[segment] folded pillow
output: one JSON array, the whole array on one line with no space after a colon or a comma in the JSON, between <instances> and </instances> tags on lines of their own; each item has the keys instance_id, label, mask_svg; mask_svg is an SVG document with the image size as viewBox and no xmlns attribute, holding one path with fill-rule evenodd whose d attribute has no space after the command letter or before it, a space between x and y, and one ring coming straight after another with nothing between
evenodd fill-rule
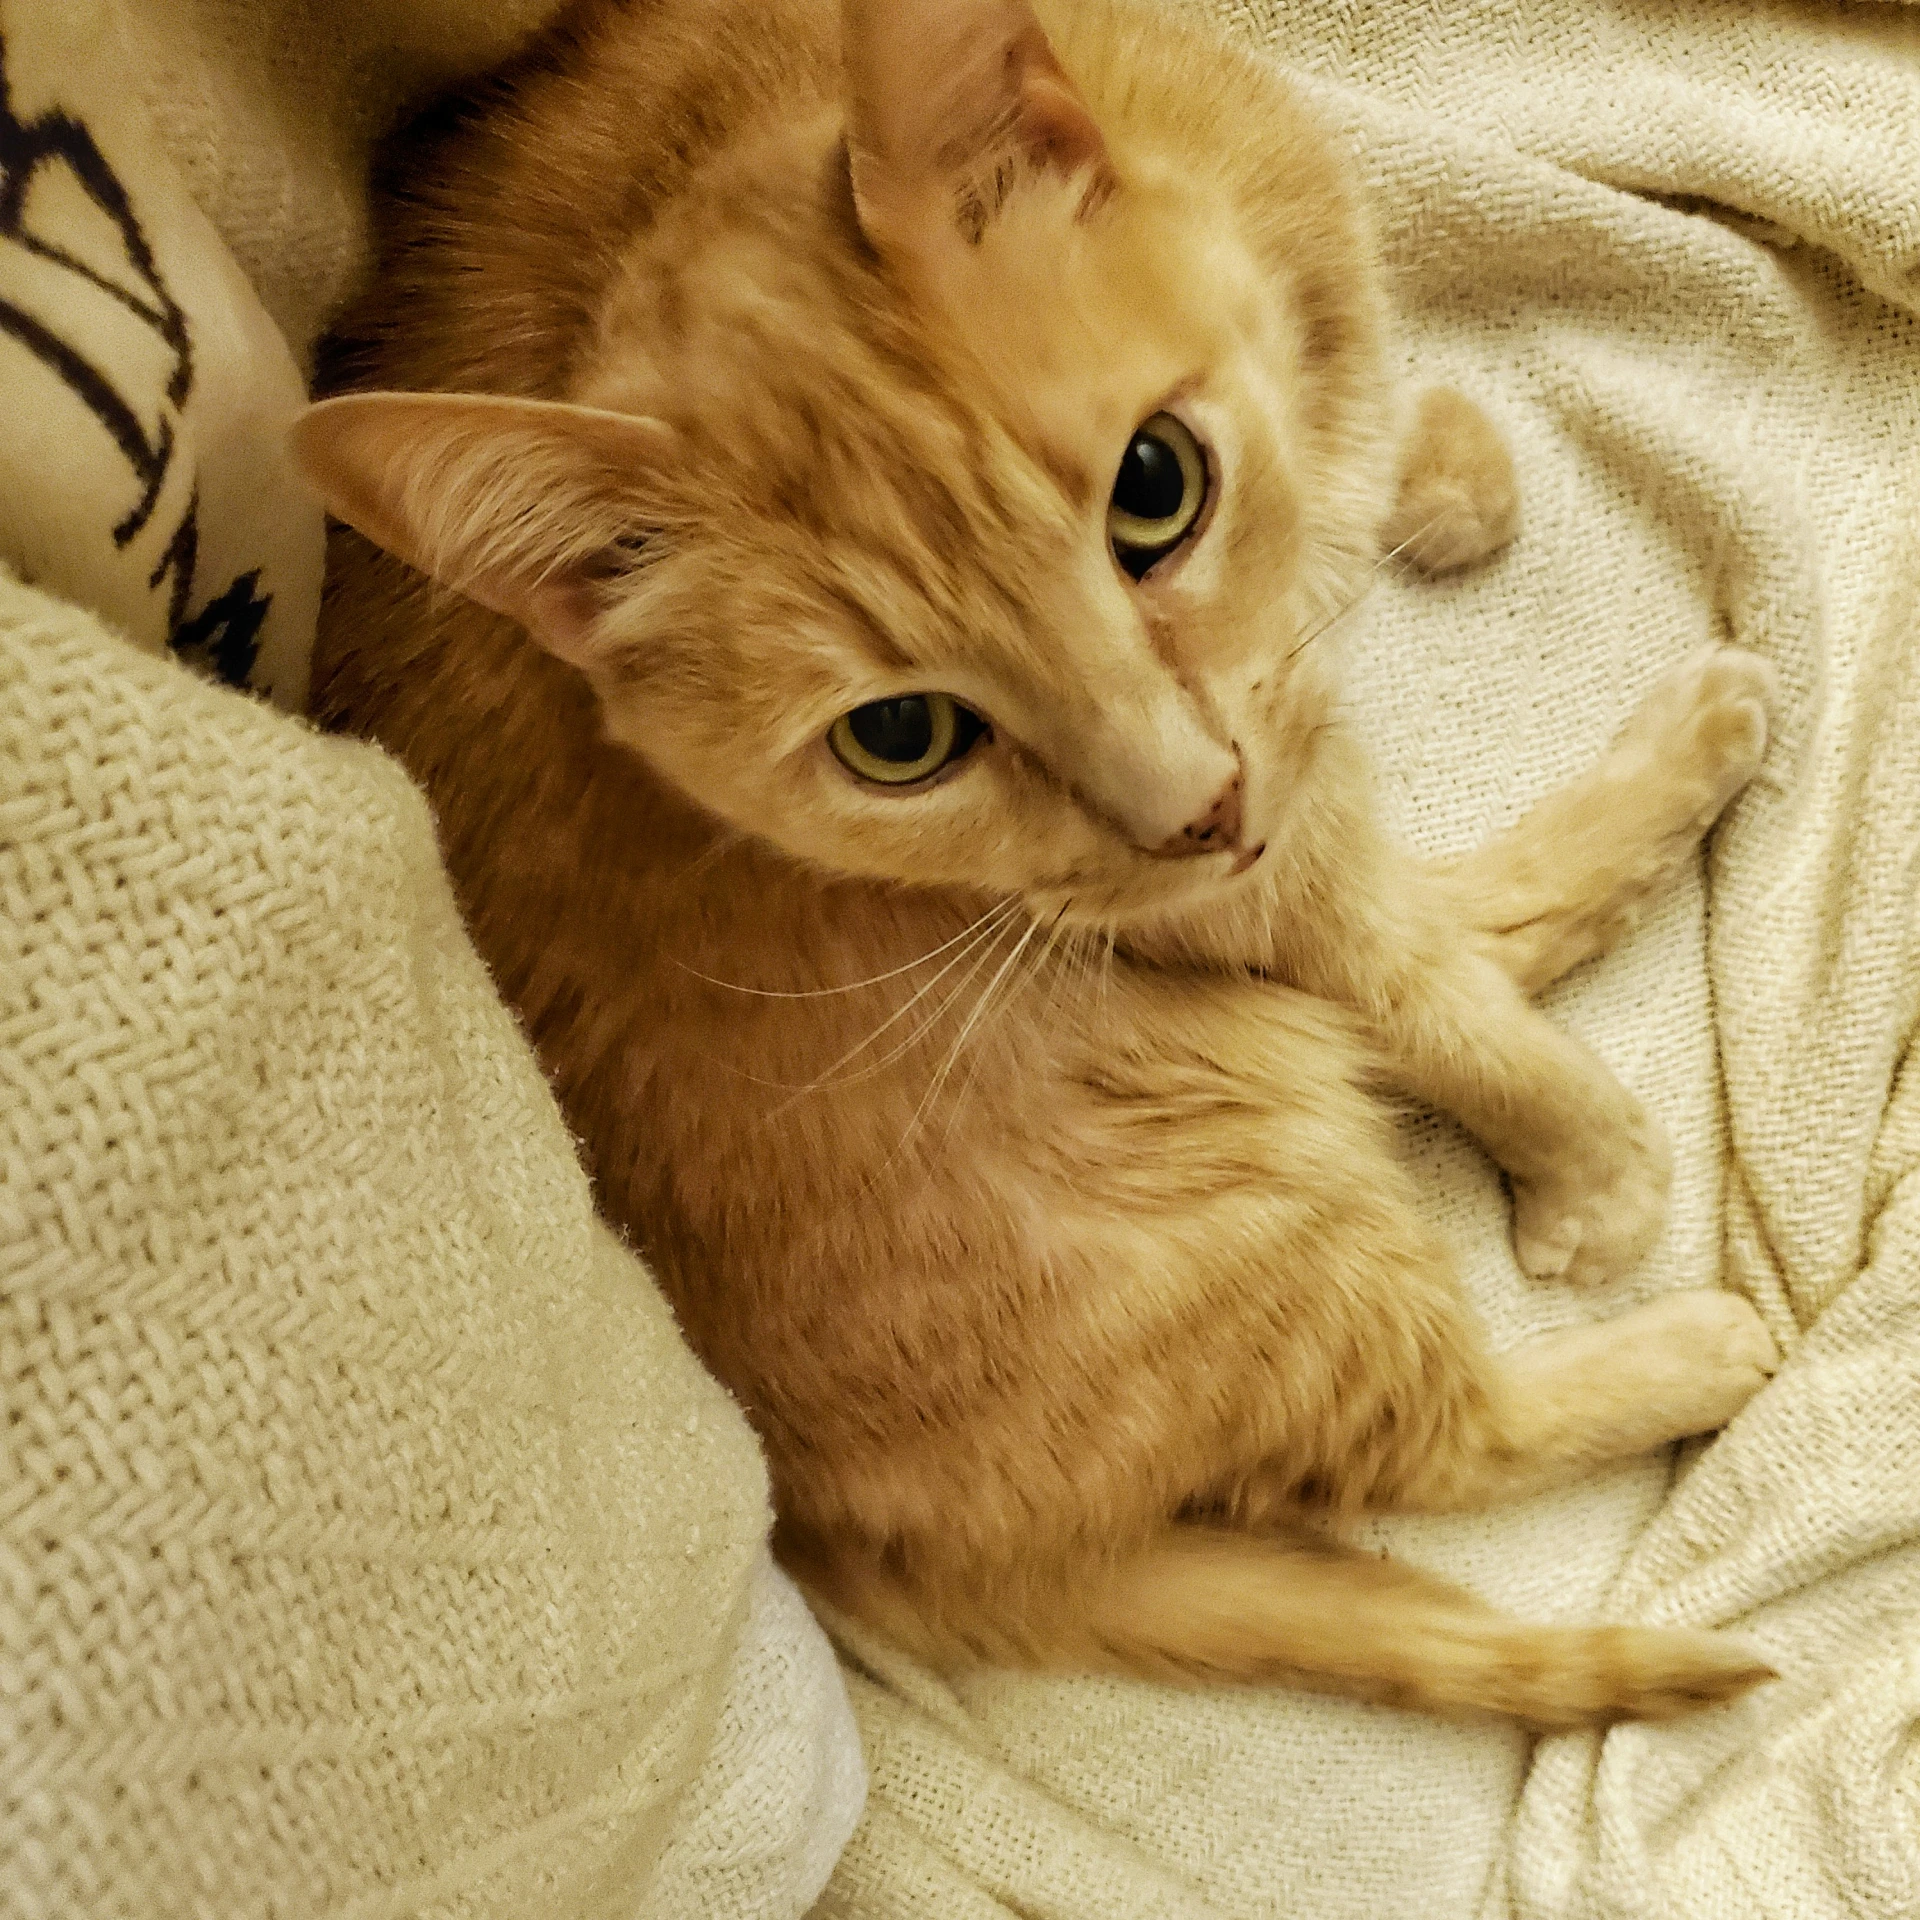
<instances>
[{"instance_id":1,"label":"folded pillow","mask_svg":"<svg viewBox=\"0 0 1920 1920\"><path fill-rule=\"evenodd\" d=\"M246 685L295 710L302 704L323 564L323 516L291 470L284 427L305 401L304 384L288 348L219 237L154 142L142 102L127 80L137 67L110 0L0 0L0 140L7 190L0 201L0 548L21 575L97 611L143 649L171 649L234 685Z\"/></svg>"}]
</instances>

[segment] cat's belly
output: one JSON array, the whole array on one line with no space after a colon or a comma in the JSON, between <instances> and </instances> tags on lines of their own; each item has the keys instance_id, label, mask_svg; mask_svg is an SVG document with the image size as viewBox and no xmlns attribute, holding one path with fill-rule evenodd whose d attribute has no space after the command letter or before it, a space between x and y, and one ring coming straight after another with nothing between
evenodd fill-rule
<instances>
[{"instance_id":1,"label":"cat's belly","mask_svg":"<svg viewBox=\"0 0 1920 1920\"><path fill-rule=\"evenodd\" d=\"M1353 1376L1378 1328L1355 1320L1321 1243L1329 1213L1387 1218L1405 1197L1353 1038L1330 1009L1281 989L1114 963L1090 970L1067 961L1058 979L1038 972L973 1046L927 1045L859 1084L742 1104L723 1139L712 1130L721 1066L686 1055L649 1110L698 1118L687 1135L624 1148L647 1177L626 1181L602 1163L608 1202L652 1256L695 1346L742 1400L766 1442L782 1513L824 1533L958 1542L983 1563L1017 1558L1032 1539L1152 1527L1281 1451L1311 1460L1341 1443L1323 1408L1331 1383Z\"/></svg>"}]
</instances>

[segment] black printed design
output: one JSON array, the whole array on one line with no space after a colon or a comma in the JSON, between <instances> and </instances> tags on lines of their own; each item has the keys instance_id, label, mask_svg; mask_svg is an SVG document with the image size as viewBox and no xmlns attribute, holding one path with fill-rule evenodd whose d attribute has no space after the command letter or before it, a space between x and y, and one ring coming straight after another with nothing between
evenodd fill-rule
<instances>
[{"instance_id":1,"label":"black printed design","mask_svg":"<svg viewBox=\"0 0 1920 1920\"><path fill-rule=\"evenodd\" d=\"M209 602L196 616L172 629L171 645L184 661L209 671L231 686L244 684L259 651L259 633L271 604L271 596L257 593L261 572L256 568L237 577L224 593Z\"/></svg>"},{"instance_id":2,"label":"black printed design","mask_svg":"<svg viewBox=\"0 0 1920 1920\"><path fill-rule=\"evenodd\" d=\"M127 192L83 122L56 108L27 123L15 114L8 80L5 35L0 33L0 238L74 275L133 314L159 337L171 356L157 432L149 433L136 409L103 372L39 318L0 295L0 334L12 338L49 369L108 432L132 471L131 504L109 530L116 549L125 549L150 523L176 453L175 417L193 391L195 369L187 317L168 289ZM167 582L169 642L176 652L211 667L228 684L244 685L258 654L258 636L272 599L258 594L259 569L242 575L189 621L187 615L197 562L199 494L195 488L147 583L154 590ZM114 225L138 291L122 286L64 249L31 233L25 219L29 189L43 169L63 166L96 208Z\"/></svg>"}]
</instances>

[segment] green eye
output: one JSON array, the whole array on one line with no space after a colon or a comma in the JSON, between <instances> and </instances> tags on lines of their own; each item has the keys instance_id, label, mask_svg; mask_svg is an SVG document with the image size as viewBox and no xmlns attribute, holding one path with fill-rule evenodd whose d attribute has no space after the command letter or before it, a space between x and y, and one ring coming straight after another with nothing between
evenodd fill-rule
<instances>
[{"instance_id":1,"label":"green eye","mask_svg":"<svg viewBox=\"0 0 1920 1920\"><path fill-rule=\"evenodd\" d=\"M923 780L968 752L987 729L981 718L943 693L906 695L861 706L835 720L828 733L828 743L843 765L862 779L885 785L904 785Z\"/></svg>"},{"instance_id":2,"label":"green eye","mask_svg":"<svg viewBox=\"0 0 1920 1920\"><path fill-rule=\"evenodd\" d=\"M1172 415L1161 411L1139 426L1123 457L1110 498L1106 525L1117 561L1136 580L1191 533L1205 503L1208 491L1206 458L1190 431Z\"/></svg>"}]
</instances>

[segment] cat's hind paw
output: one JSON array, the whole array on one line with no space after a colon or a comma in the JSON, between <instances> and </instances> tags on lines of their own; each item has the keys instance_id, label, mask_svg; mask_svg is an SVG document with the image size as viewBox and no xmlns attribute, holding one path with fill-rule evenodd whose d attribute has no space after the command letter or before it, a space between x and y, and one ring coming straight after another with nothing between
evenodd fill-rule
<instances>
[{"instance_id":1,"label":"cat's hind paw","mask_svg":"<svg viewBox=\"0 0 1920 1920\"><path fill-rule=\"evenodd\" d=\"M1609 758L1620 774L1651 792L1667 791L1680 832L1701 834L1759 769L1767 749L1771 715L1779 701L1779 679L1774 669L1756 654L1732 646L1712 645L1700 649L1658 681L1625 725Z\"/></svg>"},{"instance_id":2,"label":"cat's hind paw","mask_svg":"<svg viewBox=\"0 0 1920 1920\"><path fill-rule=\"evenodd\" d=\"M1529 1278L1592 1286L1624 1275L1650 1250L1662 1230L1671 1175L1671 1155L1658 1124L1637 1105L1625 1124L1604 1126L1588 1136L1578 1154L1563 1155L1549 1170L1532 1178L1513 1180L1513 1245L1518 1263Z\"/></svg>"},{"instance_id":3,"label":"cat's hind paw","mask_svg":"<svg viewBox=\"0 0 1920 1920\"><path fill-rule=\"evenodd\" d=\"M1721 1430L1781 1366L1780 1350L1752 1305L1739 1295L1711 1288L1669 1294L1610 1324L1618 1344L1604 1362L1609 1391L1617 1398L1629 1399L1645 1430L1631 1438L1638 1447L1653 1448L1678 1438Z\"/></svg>"},{"instance_id":4,"label":"cat's hind paw","mask_svg":"<svg viewBox=\"0 0 1920 1920\"><path fill-rule=\"evenodd\" d=\"M1509 544L1519 528L1519 499L1511 455L1496 429L1479 407L1453 389L1435 388L1423 393L1402 448L1397 500L1382 530L1382 549L1433 575L1469 567Z\"/></svg>"}]
</instances>

